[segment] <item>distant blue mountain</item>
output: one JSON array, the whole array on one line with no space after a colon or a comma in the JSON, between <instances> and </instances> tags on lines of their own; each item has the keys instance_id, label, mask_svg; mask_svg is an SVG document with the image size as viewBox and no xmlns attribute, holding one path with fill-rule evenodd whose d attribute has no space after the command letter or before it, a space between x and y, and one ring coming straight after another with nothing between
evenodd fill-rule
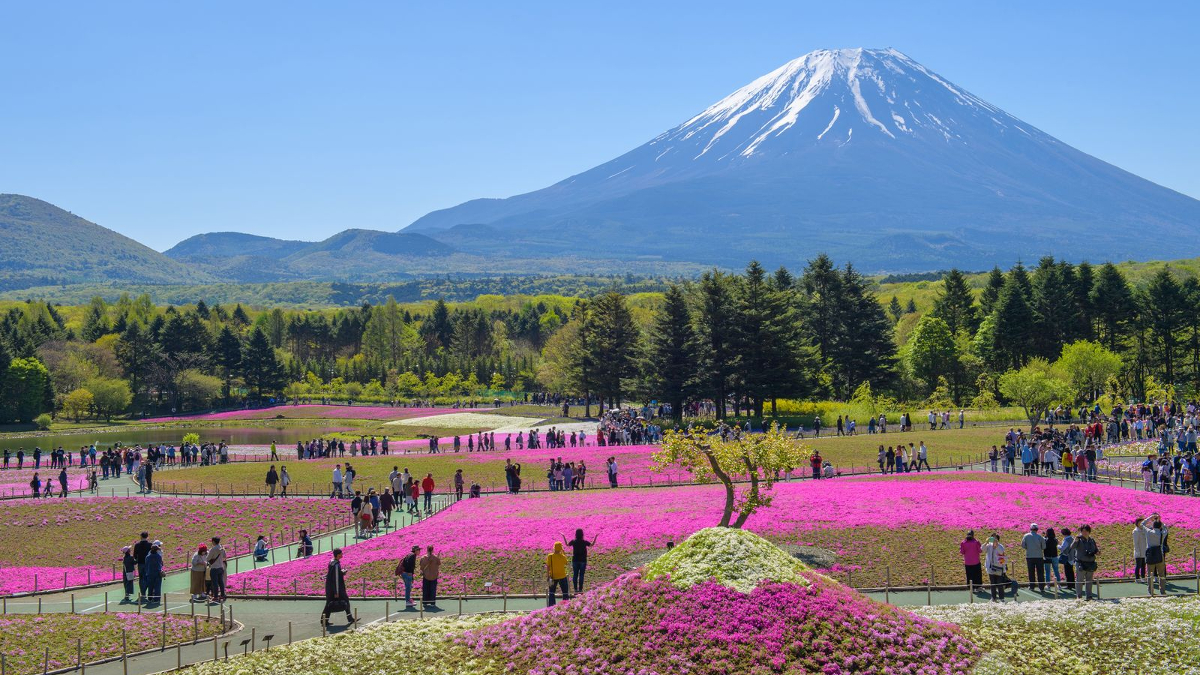
<instances>
[{"instance_id":1,"label":"distant blue mountain","mask_svg":"<svg viewBox=\"0 0 1200 675\"><path fill-rule=\"evenodd\" d=\"M960 88L895 50L850 49L813 51L748 84L682 124L618 158L543 189L505 199L476 200L428 214L403 230L424 233L467 253L524 256L558 255L699 262L739 267L752 257L771 264L797 264L821 250L870 272L940 269L953 265L975 269L1048 254L1090 260L1193 256L1200 254L1200 201L1150 182L1075 149Z\"/></svg>"}]
</instances>

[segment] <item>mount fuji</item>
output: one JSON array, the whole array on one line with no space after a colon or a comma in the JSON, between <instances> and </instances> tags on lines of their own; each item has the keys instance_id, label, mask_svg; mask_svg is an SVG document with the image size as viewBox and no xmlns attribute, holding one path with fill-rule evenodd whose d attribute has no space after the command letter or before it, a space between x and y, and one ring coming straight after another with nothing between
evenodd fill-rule
<instances>
[{"instance_id":1,"label":"mount fuji","mask_svg":"<svg viewBox=\"0 0 1200 675\"><path fill-rule=\"evenodd\" d=\"M1200 254L1200 201L1152 183L1075 149L950 82L896 50L816 50L762 76L674 128L615 159L543 189L505 199L480 199L428 214L406 227L469 253L530 257L544 255L693 262L738 267L753 257L769 264L795 265L821 251L871 272L941 269L953 265L975 269L1050 254L1069 259L1107 260Z\"/></svg>"}]
</instances>

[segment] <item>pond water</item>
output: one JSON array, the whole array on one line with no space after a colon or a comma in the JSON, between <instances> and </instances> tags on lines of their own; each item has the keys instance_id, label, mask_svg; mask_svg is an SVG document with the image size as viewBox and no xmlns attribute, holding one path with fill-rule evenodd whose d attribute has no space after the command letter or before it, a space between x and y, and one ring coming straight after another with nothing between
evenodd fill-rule
<instances>
[{"instance_id":1,"label":"pond water","mask_svg":"<svg viewBox=\"0 0 1200 675\"><path fill-rule=\"evenodd\" d=\"M108 447L118 442L124 445L163 443L179 444L185 434L193 432L198 434L203 442L217 442L223 440L231 445L269 445L273 440L280 446L294 446L297 441L304 441L336 432L349 432L354 430L349 427L325 426L282 426L276 427L203 427L191 429L185 427L145 430L115 431L99 433L56 435L20 438L0 437L0 450L7 448L14 452L23 447L28 454L35 446L45 450L61 446L68 451L77 451L82 446L96 442L98 447Z\"/></svg>"}]
</instances>

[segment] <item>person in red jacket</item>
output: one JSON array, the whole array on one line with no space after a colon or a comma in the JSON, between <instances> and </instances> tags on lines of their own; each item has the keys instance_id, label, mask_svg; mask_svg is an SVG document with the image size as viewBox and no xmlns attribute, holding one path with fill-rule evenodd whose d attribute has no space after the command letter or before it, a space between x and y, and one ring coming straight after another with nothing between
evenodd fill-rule
<instances>
[{"instance_id":1,"label":"person in red jacket","mask_svg":"<svg viewBox=\"0 0 1200 675\"><path fill-rule=\"evenodd\" d=\"M435 484L431 473L427 473L427 475L421 482L421 489L424 493L424 509L427 515L432 512L432 493L435 487Z\"/></svg>"},{"instance_id":2,"label":"person in red jacket","mask_svg":"<svg viewBox=\"0 0 1200 675\"><path fill-rule=\"evenodd\" d=\"M812 470L813 479L820 479L823 460L818 451L812 455L810 462Z\"/></svg>"}]
</instances>

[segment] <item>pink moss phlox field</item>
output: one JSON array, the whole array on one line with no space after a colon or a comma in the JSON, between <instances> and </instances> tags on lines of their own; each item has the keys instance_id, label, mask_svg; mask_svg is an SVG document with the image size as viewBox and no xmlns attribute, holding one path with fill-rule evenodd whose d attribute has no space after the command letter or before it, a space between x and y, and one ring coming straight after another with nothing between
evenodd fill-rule
<instances>
[{"instance_id":1,"label":"pink moss phlox field","mask_svg":"<svg viewBox=\"0 0 1200 675\"><path fill-rule=\"evenodd\" d=\"M266 408L228 411L197 415L161 417L140 420L141 423L156 423L182 421L262 420L274 419L278 417L293 419L357 419L384 420L405 419L450 413L462 411L449 408L410 408L383 406L356 406L305 404L303 405L283 405Z\"/></svg>"},{"instance_id":2,"label":"pink moss phlox field","mask_svg":"<svg viewBox=\"0 0 1200 675\"><path fill-rule=\"evenodd\" d=\"M797 672L836 674L858 672L901 673L968 673L981 651L954 628L879 603L812 574L810 586L766 582L747 595L710 581L682 591L663 578L645 583L637 573L630 573L597 590L566 603L464 634L456 639L478 655L508 665L509 671L541 675L563 672L602 674L649 673L748 673Z\"/></svg>"},{"instance_id":3,"label":"pink moss phlox field","mask_svg":"<svg viewBox=\"0 0 1200 675\"><path fill-rule=\"evenodd\" d=\"M837 555L859 556L880 577L884 564L906 564L916 574L935 562L941 571L962 573L956 542L966 530L1021 532L1031 523L1076 529L1081 522L1113 528L1116 539L1106 547L1101 575L1118 574L1128 537L1124 525L1136 516L1157 512L1176 530L1169 571L1191 572L1190 550L1200 541L1200 511L1194 498L1151 494L1123 488L1060 480L1005 477L982 473L946 473L911 477L844 478L776 484L773 505L751 516L746 528L776 541L812 545L820 540ZM462 501L443 513L406 528L345 548L344 563L356 591L365 576L369 595L388 595L394 586L391 568L412 545L432 545L447 563L443 568L443 587L458 589L465 580L472 587L529 572L560 536L571 537L576 527L600 537L590 575L610 556L664 547L720 520L723 493L718 485L649 489L608 489L523 495L494 495ZM234 576L234 588L262 594L269 578L273 589L296 586L301 592L320 593L327 554ZM907 542L919 532L938 533L946 550L925 549L926 542L914 542L911 556L936 554L936 558L889 559L888 542L877 539L881 530ZM840 563L832 571L846 571Z\"/></svg>"},{"instance_id":4,"label":"pink moss phlox field","mask_svg":"<svg viewBox=\"0 0 1200 675\"><path fill-rule=\"evenodd\" d=\"M0 471L0 497L19 496L29 495L31 490L30 483L35 472L39 475L43 490L47 481L52 481L55 495L59 493L60 485L58 481L59 469L51 469L44 463L42 467L36 471L28 466L22 469L9 469ZM85 472L77 467L68 467L68 489L73 490L81 489L87 487L87 478Z\"/></svg>"},{"instance_id":5,"label":"pink moss phlox field","mask_svg":"<svg viewBox=\"0 0 1200 675\"><path fill-rule=\"evenodd\" d=\"M109 580L120 577L121 546L135 543L143 527L155 539L163 541L164 569L175 570L185 567L198 544L219 535L230 554L244 554L260 533L278 542L285 530L290 541L292 531L306 526L315 532L327 529L325 523L344 527L348 508L345 502L325 500L123 498L93 497L76 499L6 502L0 523L0 595L60 588L69 587Z\"/></svg>"}]
</instances>

